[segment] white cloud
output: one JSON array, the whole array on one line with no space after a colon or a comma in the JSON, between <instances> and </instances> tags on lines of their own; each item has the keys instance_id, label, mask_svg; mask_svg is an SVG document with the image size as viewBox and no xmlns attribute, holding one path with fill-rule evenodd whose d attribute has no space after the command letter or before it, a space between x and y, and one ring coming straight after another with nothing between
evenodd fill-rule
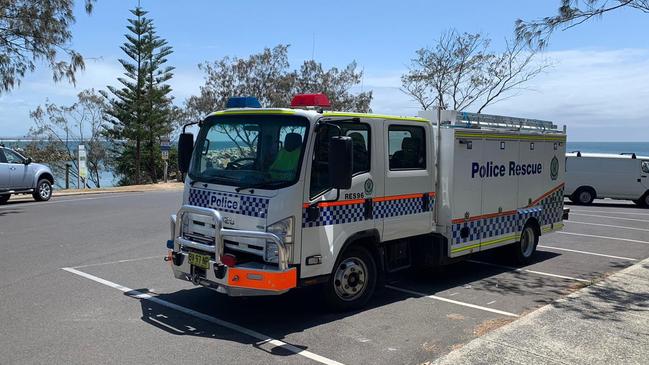
<instances>
[{"instance_id":1,"label":"white cloud","mask_svg":"<svg viewBox=\"0 0 649 365\"><path fill-rule=\"evenodd\" d=\"M649 141L649 49L623 49L610 51L592 50L572 50L546 53L545 55L554 65L548 72L531 81L527 86L527 90L521 90L518 95L490 106L483 112L551 120L568 126L569 140L576 141ZM391 113L401 115L412 115L417 113L417 104L399 91L400 82L398 76L402 72L391 72L376 74L368 72L365 79L364 90L374 89L373 111L380 113Z\"/></svg>"}]
</instances>

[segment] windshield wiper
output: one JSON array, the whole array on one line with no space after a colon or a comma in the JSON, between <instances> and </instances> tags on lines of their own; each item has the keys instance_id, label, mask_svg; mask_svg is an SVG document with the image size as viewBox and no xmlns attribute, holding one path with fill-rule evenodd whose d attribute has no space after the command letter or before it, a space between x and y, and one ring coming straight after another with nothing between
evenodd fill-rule
<instances>
[{"instance_id":1,"label":"windshield wiper","mask_svg":"<svg viewBox=\"0 0 649 365\"><path fill-rule=\"evenodd\" d=\"M291 181L285 180L281 180L279 181L268 181L252 184L246 185L239 187L235 188L235 192L239 192L242 190L258 188L266 186L275 186L279 184L283 184Z\"/></svg>"}]
</instances>

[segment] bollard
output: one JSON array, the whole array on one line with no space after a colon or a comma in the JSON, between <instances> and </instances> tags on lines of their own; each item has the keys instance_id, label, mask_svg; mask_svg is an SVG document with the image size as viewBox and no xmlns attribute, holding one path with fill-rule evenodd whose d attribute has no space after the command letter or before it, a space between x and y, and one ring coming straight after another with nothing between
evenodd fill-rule
<instances>
[{"instance_id":1,"label":"bollard","mask_svg":"<svg viewBox=\"0 0 649 365\"><path fill-rule=\"evenodd\" d=\"M69 180L70 168L72 166L68 163L66 163L65 169L66 167L65 174L65 189L69 189Z\"/></svg>"}]
</instances>

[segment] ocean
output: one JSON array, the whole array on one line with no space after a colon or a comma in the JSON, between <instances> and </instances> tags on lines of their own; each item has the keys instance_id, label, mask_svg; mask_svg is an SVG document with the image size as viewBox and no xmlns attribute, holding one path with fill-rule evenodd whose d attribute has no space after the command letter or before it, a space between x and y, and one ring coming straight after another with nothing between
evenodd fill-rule
<instances>
[{"instance_id":1,"label":"ocean","mask_svg":"<svg viewBox=\"0 0 649 365\"><path fill-rule=\"evenodd\" d=\"M612 153L616 154L623 153L635 153L639 156L649 156L649 142L567 142L567 152L576 151L598 153Z\"/></svg>"}]
</instances>

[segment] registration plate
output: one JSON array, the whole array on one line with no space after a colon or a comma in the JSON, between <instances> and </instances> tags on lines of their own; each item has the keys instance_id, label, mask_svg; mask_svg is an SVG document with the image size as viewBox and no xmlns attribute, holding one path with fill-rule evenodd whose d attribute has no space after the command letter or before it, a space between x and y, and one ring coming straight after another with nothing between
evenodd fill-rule
<instances>
[{"instance_id":1,"label":"registration plate","mask_svg":"<svg viewBox=\"0 0 649 365\"><path fill-rule=\"evenodd\" d=\"M209 264L210 256L208 255L204 255L192 252L189 252L188 256L189 262L190 264L203 269L209 269Z\"/></svg>"}]
</instances>

